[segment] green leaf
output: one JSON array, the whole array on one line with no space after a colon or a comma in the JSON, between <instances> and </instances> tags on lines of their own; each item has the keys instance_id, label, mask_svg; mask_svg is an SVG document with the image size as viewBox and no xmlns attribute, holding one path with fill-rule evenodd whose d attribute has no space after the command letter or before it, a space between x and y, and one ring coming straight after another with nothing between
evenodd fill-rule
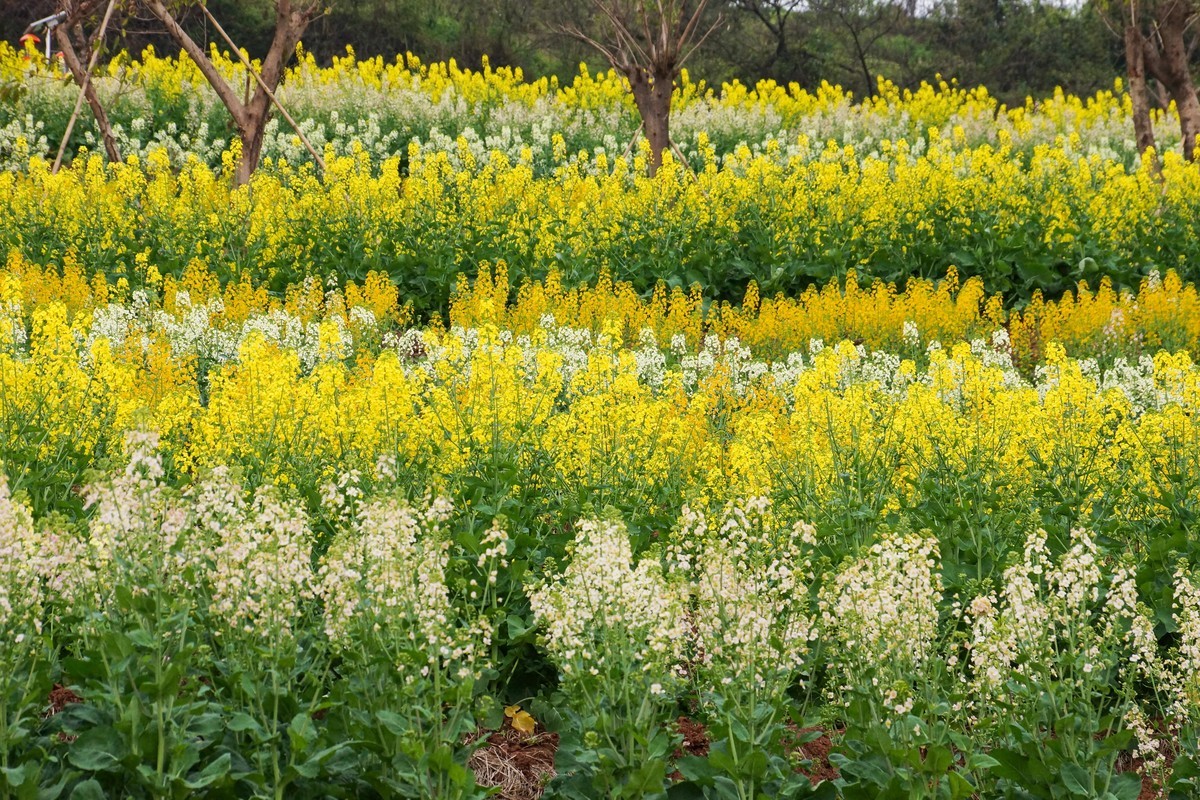
<instances>
[{"instance_id":1,"label":"green leaf","mask_svg":"<svg viewBox=\"0 0 1200 800\"><path fill-rule=\"evenodd\" d=\"M1142 779L1137 773L1125 773L1114 776L1109 785L1109 795L1116 800L1137 800L1142 790Z\"/></svg>"},{"instance_id":2,"label":"green leaf","mask_svg":"<svg viewBox=\"0 0 1200 800\"><path fill-rule=\"evenodd\" d=\"M4 779L4 786L11 788L15 788L21 786L25 781L27 768L31 765L27 764L23 764L17 767L11 768L0 769L0 774Z\"/></svg>"},{"instance_id":3,"label":"green leaf","mask_svg":"<svg viewBox=\"0 0 1200 800\"><path fill-rule=\"evenodd\" d=\"M709 783L718 772L707 758L696 756L685 756L676 762L675 767L686 780L703 784Z\"/></svg>"},{"instance_id":4,"label":"green leaf","mask_svg":"<svg viewBox=\"0 0 1200 800\"><path fill-rule=\"evenodd\" d=\"M859 759L852 759L843 754L834 753L829 756L830 762L839 768L843 774L856 777L880 788L885 787L891 782L891 774L888 768L887 761L881 756L870 756Z\"/></svg>"},{"instance_id":5,"label":"green leaf","mask_svg":"<svg viewBox=\"0 0 1200 800\"><path fill-rule=\"evenodd\" d=\"M515 639L523 635L530 627L523 618L516 615L510 614L507 618L507 627L509 637Z\"/></svg>"},{"instance_id":6,"label":"green leaf","mask_svg":"<svg viewBox=\"0 0 1200 800\"><path fill-rule=\"evenodd\" d=\"M973 753L967 760L967 768L971 770L990 770L1000 765L1000 762L996 759L985 753Z\"/></svg>"},{"instance_id":7,"label":"green leaf","mask_svg":"<svg viewBox=\"0 0 1200 800\"><path fill-rule=\"evenodd\" d=\"M997 749L992 751L992 759L995 763L991 765L991 771L998 777L1006 779L1020 785L1027 776L1028 759L1015 751L1004 749Z\"/></svg>"},{"instance_id":8,"label":"green leaf","mask_svg":"<svg viewBox=\"0 0 1200 800\"><path fill-rule=\"evenodd\" d=\"M225 753L202 770L193 778L183 782L186 787L193 790L207 787L228 775L231 767L231 754Z\"/></svg>"},{"instance_id":9,"label":"green leaf","mask_svg":"<svg viewBox=\"0 0 1200 800\"><path fill-rule=\"evenodd\" d=\"M106 800L107 796L103 788L99 782L94 779L90 779L77 785L72 792L70 796L70 800Z\"/></svg>"},{"instance_id":10,"label":"green leaf","mask_svg":"<svg viewBox=\"0 0 1200 800\"><path fill-rule=\"evenodd\" d=\"M228 727L231 731L240 733L253 731L260 736L264 733L262 726L248 714L244 712L236 712L229 722Z\"/></svg>"},{"instance_id":11,"label":"green leaf","mask_svg":"<svg viewBox=\"0 0 1200 800\"><path fill-rule=\"evenodd\" d=\"M90 729L83 733L70 747L68 759L72 765L87 772L113 771L120 766L120 757L124 752L124 745L116 731L109 727Z\"/></svg>"},{"instance_id":12,"label":"green leaf","mask_svg":"<svg viewBox=\"0 0 1200 800\"><path fill-rule=\"evenodd\" d=\"M309 714L301 712L295 715L289 723L288 730L292 753L295 754L304 751L317 736L317 731Z\"/></svg>"},{"instance_id":13,"label":"green leaf","mask_svg":"<svg viewBox=\"0 0 1200 800\"><path fill-rule=\"evenodd\" d=\"M127 634L130 641L137 646L146 649L152 648L155 644L155 639L149 632L143 629L136 629Z\"/></svg>"},{"instance_id":14,"label":"green leaf","mask_svg":"<svg viewBox=\"0 0 1200 800\"><path fill-rule=\"evenodd\" d=\"M690 781L684 781L673 785L668 789L667 794L669 800L704 800L705 794L701 788L696 784Z\"/></svg>"},{"instance_id":15,"label":"green leaf","mask_svg":"<svg viewBox=\"0 0 1200 800\"><path fill-rule=\"evenodd\" d=\"M376 717L383 725L388 732L398 736L402 736L409 732L410 726L407 720L400 715L392 711L385 709L380 709L376 711Z\"/></svg>"},{"instance_id":16,"label":"green leaf","mask_svg":"<svg viewBox=\"0 0 1200 800\"><path fill-rule=\"evenodd\" d=\"M1091 788L1092 778L1081 766L1071 763L1066 763L1061 766L1059 773L1065 786L1072 794L1084 797L1093 797L1094 793Z\"/></svg>"},{"instance_id":17,"label":"green leaf","mask_svg":"<svg viewBox=\"0 0 1200 800\"><path fill-rule=\"evenodd\" d=\"M929 747L925 758L924 767L927 772L935 774L940 774L945 772L953 762L953 753L946 747L934 745Z\"/></svg>"},{"instance_id":18,"label":"green leaf","mask_svg":"<svg viewBox=\"0 0 1200 800\"><path fill-rule=\"evenodd\" d=\"M965 777L961 773L952 771L948 773L947 778L951 796L955 800L963 800L975 796L976 790L973 784Z\"/></svg>"},{"instance_id":19,"label":"green leaf","mask_svg":"<svg viewBox=\"0 0 1200 800\"><path fill-rule=\"evenodd\" d=\"M293 765L296 772L305 778L312 779L317 777L320 773L323 765L344 749L345 745L340 742L315 754L304 763Z\"/></svg>"}]
</instances>

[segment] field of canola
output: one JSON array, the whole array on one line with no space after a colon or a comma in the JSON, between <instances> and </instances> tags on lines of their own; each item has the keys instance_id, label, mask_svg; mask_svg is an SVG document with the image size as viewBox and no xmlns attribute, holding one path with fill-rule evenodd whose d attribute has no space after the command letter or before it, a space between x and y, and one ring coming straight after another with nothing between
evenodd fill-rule
<instances>
[{"instance_id":1,"label":"field of canola","mask_svg":"<svg viewBox=\"0 0 1200 800\"><path fill-rule=\"evenodd\" d=\"M1133 154L1126 98L1120 92L1001 108L982 91L943 85L857 102L837 89L682 85L675 127L686 159L644 178L644 151L622 152L637 122L615 79L582 73L571 87L416 62L300 61L282 97L328 152L323 175L277 127L263 169L237 190L218 109L186 61L117 59L104 79L127 159L115 166L85 153L55 176L46 160L73 100L69 84L1 49L0 167L0 798L201 797L604 798L1188 798L1200 792L1200 340L1199 168L1164 152L1160 169Z\"/></svg>"}]
</instances>

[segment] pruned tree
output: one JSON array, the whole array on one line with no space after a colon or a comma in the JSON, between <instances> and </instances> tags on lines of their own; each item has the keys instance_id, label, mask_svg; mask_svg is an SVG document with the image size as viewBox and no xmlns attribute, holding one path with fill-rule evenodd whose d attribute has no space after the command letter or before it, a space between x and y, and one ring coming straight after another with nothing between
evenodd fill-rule
<instances>
[{"instance_id":1,"label":"pruned tree","mask_svg":"<svg viewBox=\"0 0 1200 800\"><path fill-rule=\"evenodd\" d=\"M661 165L663 152L672 146L669 122L674 83L687 60L719 24L719 19L702 26L707 0L590 0L597 13L595 28L585 29L581 24L564 24L559 29L564 33L586 43L603 55L612 67L627 79L651 150L650 175L655 174Z\"/></svg>"},{"instance_id":2,"label":"pruned tree","mask_svg":"<svg viewBox=\"0 0 1200 800\"><path fill-rule=\"evenodd\" d=\"M1197 139L1200 134L1200 103L1190 69L1191 56L1196 44L1194 25L1198 17L1196 0L1124 0L1121 10L1129 86L1134 115L1135 136L1139 150L1143 151L1154 142L1149 112L1150 100L1146 77L1153 78L1163 86L1175 104L1180 123L1183 155L1191 162L1198 158Z\"/></svg>"},{"instance_id":3,"label":"pruned tree","mask_svg":"<svg viewBox=\"0 0 1200 800\"><path fill-rule=\"evenodd\" d=\"M274 95L301 38L311 22L321 15L324 4L318 0L274 0L275 14L275 30L269 49L255 78L254 91L244 100L224 78L205 50L186 32L177 19L177 12L193 2L168 4L168 0L138 0L150 13L161 22L170 36L198 67L232 117L241 142L241 155L235 175L235 184L246 184L260 161L266 126L271 116L272 108L277 102ZM201 11L207 11L201 0Z\"/></svg>"}]
</instances>

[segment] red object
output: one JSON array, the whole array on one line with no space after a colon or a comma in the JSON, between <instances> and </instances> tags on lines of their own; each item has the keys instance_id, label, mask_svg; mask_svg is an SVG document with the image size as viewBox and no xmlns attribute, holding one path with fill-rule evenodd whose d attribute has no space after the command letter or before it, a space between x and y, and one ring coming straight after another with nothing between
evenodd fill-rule
<instances>
[{"instance_id":1,"label":"red object","mask_svg":"<svg viewBox=\"0 0 1200 800\"><path fill-rule=\"evenodd\" d=\"M24 45L26 42L31 40L35 44L40 43L40 38L34 34L30 33L20 36L19 42Z\"/></svg>"}]
</instances>

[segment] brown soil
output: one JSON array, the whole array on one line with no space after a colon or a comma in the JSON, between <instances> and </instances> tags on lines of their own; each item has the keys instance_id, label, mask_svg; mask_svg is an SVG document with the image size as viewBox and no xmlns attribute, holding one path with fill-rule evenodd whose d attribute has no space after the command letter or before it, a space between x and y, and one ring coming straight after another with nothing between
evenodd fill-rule
<instances>
[{"instance_id":1,"label":"brown soil","mask_svg":"<svg viewBox=\"0 0 1200 800\"><path fill-rule=\"evenodd\" d=\"M710 740L704 725L686 716L679 716L676 722L677 731L683 738L681 745L672 755L675 760L689 755L703 757L708 756Z\"/></svg>"},{"instance_id":2,"label":"brown soil","mask_svg":"<svg viewBox=\"0 0 1200 800\"><path fill-rule=\"evenodd\" d=\"M824 729L817 727L798 728L788 725L796 738L784 744L796 755L806 763L797 767L797 771L806 776L813 785L839 778L839 770L828 760L833 747L833 741ZM816 731L820 731L820 735L810 741L800 742L801 739Z\"/></svg>"},{"instance_id":3,"label":"brown soil","mask_svg":"<svg viewBox=\"0 0 1200 800\"><path fill-rule=\"evenodd\" d=\"M686 716L679 716L676 721L677 732L683 737L680 747L675 750L672 755L673 761L689 756L707 757L710 741L704 725ZM667 777L673 782L683 781L683 776L678 770L674 770Z\"/></svg>"},{"instance_id":4,"label":"brown soil","mask_svg":"<svg viewBox=\"0 0 1200 800\"><path fill-rule=\"evenodd\" d=\"M470 756L468 765L475 774L476 780L481 786L500 787L501 791L495 796L504 800L536 800L542 796L545 786L555 775L554 760L559 741L558 734L548 732L539 724L532 734L526 734L511 728L511 721L506 719L501 729L493 732L479 731L471 738L474 742L484 738L487 742Z\"/></svg>"},{"instance_id":5,"label":"brown soil","mask_svg":"<svg viewBox=\"0 0 1200 800\"><path fill-rule=\"evenodd\" d=\"M58 714L69 704L82 703L84 699L70 689L59 684L55 684L48 696L47 703L47 708L44 714L45 718Z\"/></svg>"}]
</instances>

